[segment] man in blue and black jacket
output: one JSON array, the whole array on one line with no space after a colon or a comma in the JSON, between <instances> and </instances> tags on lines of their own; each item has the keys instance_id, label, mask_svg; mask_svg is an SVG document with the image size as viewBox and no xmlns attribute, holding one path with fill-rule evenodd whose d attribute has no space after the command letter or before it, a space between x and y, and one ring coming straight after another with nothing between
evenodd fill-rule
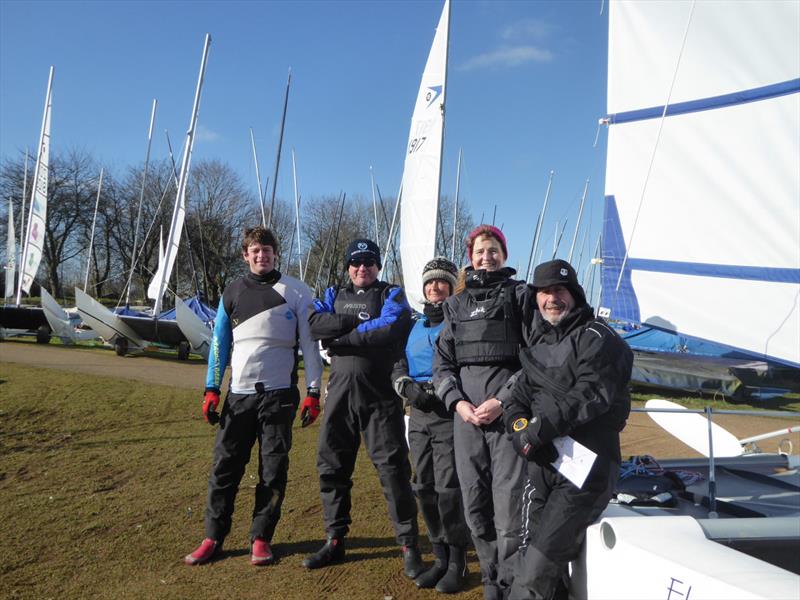
<instances>
[{"instance_id":1,"label":"man in blue and black jacket","mask_svg":"<svg viewBox=\"0 0 800 600\"><path fill-rule=\"evenodd\" d=\"M310 312L309 321L313 338L321 341L332 360L324 414L319 435L317 463L327 541L321 549L304 560L304 566L313 570L344 559L344 540L350 525L352 475L362 433L370 457L379 474L398 542L403 548L404 572L413 579L423 570L417 544L418 534L416 505L410 483L411 472L405 438L402 402L392 387L391 373L394 362L404 353L404 346L411 324L411 312L402 288L377 280L381 265L379 248L370 239L356 239L348 246L344 260L350 281L346 286L327 288L322 300L316 300Z\"/></svg>"}]
</instances>

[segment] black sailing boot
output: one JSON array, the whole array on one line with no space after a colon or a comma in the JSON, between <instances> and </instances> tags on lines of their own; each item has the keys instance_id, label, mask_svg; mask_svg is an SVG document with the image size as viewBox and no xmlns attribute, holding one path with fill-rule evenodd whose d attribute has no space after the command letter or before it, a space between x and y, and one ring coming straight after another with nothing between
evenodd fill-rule
<instances>
[{"instance_id":1,"label":"black sailing boot","mask_svg":"<svg viewBox=\"0 0 800 600\"><path fill-rule=\"evenodd\" d=\"M303 566L310 569L315 569L339 562L343 561L345 554L344 538L329 537L323 547L317 552L306 557L303 561Z\"/></svg>"},{"instance_id":2,"label":"black sailing boot","mask_svg":"<svg viewBox=\"0 0 800 600\"><path fill-rule=\"evenodd\" d=\"M436 591L442 593L454 593L459 592L464 588L468 572L466 562L466 548L457 546L448 546L449 555L448 566L446 574L439 580L435 587Z\"/></svg>"},{"instance_id":3,"label":"black sailing boot","mask_svg":"<svg viewBox=\"0 0 800 600\"><path fill-rule=\"evenodd\" d=\"M424 569L419 550L416 544L411 545L405 545L402 547L404 570L404 574L411 579L415 579Z\"/></svg>"},{"instance_id":4,"label":"black sailing boot","mask_svg":"<svg viewBox=\"0 0 800 600\"><path fill-rule=\"evenodd\" d=\"M439 543L432 543L432 550L435 557L435 561L433 565L418 576L415 581L418 588L433 588L444 575L447 571L448 565L448 549L447 545Z\"/></svg>"}]
</instances>

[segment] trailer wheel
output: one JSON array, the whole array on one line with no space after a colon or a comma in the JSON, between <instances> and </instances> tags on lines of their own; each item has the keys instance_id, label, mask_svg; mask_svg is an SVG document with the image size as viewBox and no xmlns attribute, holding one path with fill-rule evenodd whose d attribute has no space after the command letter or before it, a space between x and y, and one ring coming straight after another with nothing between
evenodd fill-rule
<instances>
[{"instance_id":1,"label":"trailer wheel","mask_svg":"<svg viewBox=\"0 0 800 600\"><path fill-rule=\"evenodd\" d=\"M128 342L127 338L117 338L114 344L115 354L122 357L126 355L128 351Z\"/></svg>"},{"instance_id":2,"label":"trailer wheel","mask_svg":"<svg viewBox=\"0 0 800 600\"><path fill-rule=\"evenodd\" d=\"M36 336L36 342L39 344L48 344L50 340L51 336L51 331L48 325L42 325L37 329Z\"/></svg>"},{"instance_id":3,"label":"trailer wheel","mask_svg":"<svg viewBox=\"0 0 800 600\"><path fill-rule=\"evenodd\" d=\"M190 352L190 347L188 341L181 341L178 346L177 351L177 356L179 360L183 361L188 360Z\"/></svg>"}]
</instances>

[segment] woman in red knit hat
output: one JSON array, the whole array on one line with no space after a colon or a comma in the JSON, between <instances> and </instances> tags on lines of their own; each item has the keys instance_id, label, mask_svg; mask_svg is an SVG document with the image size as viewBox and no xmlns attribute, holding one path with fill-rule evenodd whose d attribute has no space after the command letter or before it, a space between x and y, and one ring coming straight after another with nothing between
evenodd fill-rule
<instances>
[{"instance_id":1,"label":"woman in red knit hat","mask_svg":"<svg viewBox=\"0 0 800 600\"><path fill-rule=\"evenodd\" d=\"M464 269L462 286L444 304L445 325L438 338L433 379L437 395L449 409L457 413L454 423L454 450L467 521L480 563L485 599L502 598L499 581L509 581L508 573L519 544L522 490L525 465L506 436L501 418L503 408L496 396L500 389L520 367L518 353L529 339L535 303L532 289L524 282L513 279L516 270L504 266L508 258L507 243L503 232L492 225L480 225L468 235L467 244L470 265Z\"/></svg>"}]
</instances>

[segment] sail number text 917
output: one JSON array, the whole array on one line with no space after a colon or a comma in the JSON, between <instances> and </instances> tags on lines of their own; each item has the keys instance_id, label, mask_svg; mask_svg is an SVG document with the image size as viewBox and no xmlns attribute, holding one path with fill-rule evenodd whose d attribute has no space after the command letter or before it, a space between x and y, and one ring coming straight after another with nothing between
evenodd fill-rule
<instances>
[{"instance_id":1,"label":"sail number text 917","mask_svg":"<svg viewBox=\"0 0 800 600\"><path fill-rule=\"evenodd\" d=\"M411 154L419 150L422 146L427 138L428 137L420 137L410 140L409 145L408 154Z\"/></svg>"}]
</instances>

